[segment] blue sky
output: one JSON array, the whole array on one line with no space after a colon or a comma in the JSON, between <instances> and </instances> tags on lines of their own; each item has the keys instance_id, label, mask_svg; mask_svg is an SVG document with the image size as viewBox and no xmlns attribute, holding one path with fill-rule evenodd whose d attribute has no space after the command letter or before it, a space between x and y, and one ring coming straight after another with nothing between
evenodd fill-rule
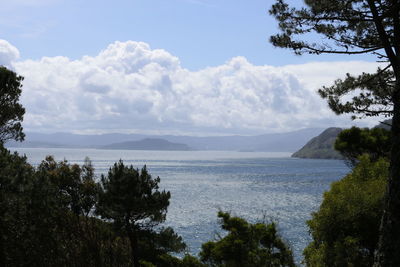
<instances>
[{"instance_id":1,"label":"blue sky","mask_svg":"<svg viewBox=\"0 0 400 267\"><path fill-rule=\"evenodd\" d=\"M277 22L267 13L272 1L268 0L167 0L116 0L112 1L96 0L16 0L7 2L1 12L1 36L20 49L21 59L38 59L44 56L66 56L75 60L85 55L95 55L112 42L132 40L146 42L153 48L162 48L180 58L183 66L192 70L196 70L209 66L219 65L236 56L243 56L256 65L266 64L275 66L325 60L349 60L348 56L294 56L290 51L274 48L268 41L269 36L277 32Z\"/></svg>"},{"instance_id":2,"label":"blue sky","mask_svg":"<svg viewBox=\"0 0 400 267\"><path fill-rule=\"evenodd\" d=\"M0 13L0 37L3 41L0 47L0 64L9 65L25 77L24 92L21 100L27 109L24 127L33 131L113 132L136 132L190 134L253 134L294 130L309 127L346 126L352 124L347 117L336 117L327 109L326 104L314 93L317 88L342 76L347 72L373 71L376 67L372 57L324 56L296 56L288 50L274 48L268 41L269 36L277 32L277 22L267 14L272 0L233 1L221 0L119 0L112 1L93 0L16 0L3 3ZM136 121L126 126L125 120Z\"/></svg>"}]
</instances>

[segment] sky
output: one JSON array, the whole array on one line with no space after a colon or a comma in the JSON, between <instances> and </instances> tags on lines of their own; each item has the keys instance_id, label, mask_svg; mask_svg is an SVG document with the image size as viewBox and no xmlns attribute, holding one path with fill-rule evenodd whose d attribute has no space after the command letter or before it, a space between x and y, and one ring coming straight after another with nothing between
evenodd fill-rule
<instances>
[{"instance_id":1,"label":"sky","mask_svg":"<svg viewBox=\"0 0 400 267\"><path fill-rule=\"evenodd\" d=\"M5 65L25 77L21 102L26 109L23 125L26 131L41 132L106 133L112 132L156 134L223 135L239 134L248 135L277 132L284 132L313 127L324 128L333 126L348 127L355 124L362 126L372 126L377 120L351 121L348 116L335 116L315 91L322 86L332 84L335 79L342 77L348 72L355 74L374 71L378 65L371 56L296 56L289 50L275 48L268 42L269 36L278 32L277 23L267 12L273 0L117 0L111 1L95 0L0 0L0 64Z\"/></svg>"}]
</instances>

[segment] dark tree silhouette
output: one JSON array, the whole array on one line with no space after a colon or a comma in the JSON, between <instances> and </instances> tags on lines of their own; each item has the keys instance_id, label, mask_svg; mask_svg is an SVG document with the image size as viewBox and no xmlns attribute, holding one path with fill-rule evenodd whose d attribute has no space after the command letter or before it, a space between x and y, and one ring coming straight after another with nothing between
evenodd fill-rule
<instances>
[{"instance_id":1,"label":"dark tree silhouette","mask_svg":"<svg viewBox=\"0 0 400 267\"><path fill-rule=\"evenodd\" d=\"M290 7L285 0L277 0L269 11L279 22L280 33L271 37L272 44L279 47L292 49L296 54L310 53L315 54L346 54L350 55L370 53L377 56L378 60L388 63L386 67L373 74L363 74L357 77L348 75L346 79L337 81L334 86L320 89L321 96L327 99L331 109L338 114L347 113L352 113L356 116L376 116L381 115L392 116L392 137L390 157L390 172L387 190L385 197L385 208L382 218L380 239L375 262L375 266L400 266L400 102L400 0L305 0L303 7L298 8ZM350 93L354 93L356 89L360 89L357 96L348 101L342 98Z\"/></svg>"},{"instance_id":2,"label":"dark tree silhouette","mask_svg":"<svg viewBox=\"0 0 400 267\"><path fill-rule=\"evenodd\" d=\"M18 103L21 92L23 77L19 76L14 72L0 65L0 143L3 143L8 140L13 139L17 141L23 141L25 136L22 131L23 129L21 123L25 110L19 102Z\"/></svg>"},{"instance_id":3,"label":"dark tree silhouette","mask_svg":"<svg viewBox=\"0 0 400 267\"><path fill-rule=\"evenodd\" d=\"M251 224L239 217L231 217L229 213L219 212L218 216L221 220L221 227L228 232L226 236L216 241L207 242L203 244L200 254L201 261L208 266L252 267L253 266L265 267L270 266L295 267L291 250L285 242L278 235L275 223L266 224L262 223Z\"/></svg>"},{"instance_id":4,"label":"dark tree silhouette","mask_svg":"<svg viewBox=\"0 0 400 267\"><path fill-rule=\"evenodd\" d=\"M334 146L335 150L339 151L344 157L346 161L349 165L354 167L359 161L359 157L364 154L368 154L372 161L376 161L380 158L384 158L388 159L389 157L391 139L390 136L390 131L386 130L382 128L364 128L352 127L352 128L341 131L337 137Z\"/></svg>"},{"instance_id":5,"label":"dark tree silhouette","mask_svg":"<svg viewBox=\"0 0 400 267\"><path fill-rule=\"evenodd\" d=\"M140 172L132 166L125 166L121 160L110 169L107 176L102 175L101 182L103 190L100 194L99 202L97 208L97 213L104 218L112 220L116 228L126 233L130 240L132 255L132 259L135 267L138 267L140 258L138 245L140 233L144 230L152 228L165 220L170 197L170 193L158 190L159 178L153 179L147 170L145 165Z\"/></svg>"}]
</instances>

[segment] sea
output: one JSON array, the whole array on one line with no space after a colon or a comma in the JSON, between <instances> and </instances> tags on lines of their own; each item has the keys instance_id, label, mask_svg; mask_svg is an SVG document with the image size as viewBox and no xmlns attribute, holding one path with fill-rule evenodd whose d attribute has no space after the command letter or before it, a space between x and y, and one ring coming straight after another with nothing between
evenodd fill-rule
<instances>
[{"instance_id":1,"label":"sea","mask_svg":"<svg viewBox=\"0 0 400 267\"><path fill-rule=\"evenodd\" d=\"M281 236L289 243L294 252L296 263L301 264L303 250L311 240L306 223L311 217L311 213L318 210L324 191L328 190L331 183L345 176L350 170L343 161L335 160L291 158L288 152L245 152L223 151L155 151L43 148L10 148L26 155L30 164L37 165L48 155L54 156L57 161L66 160L71 163L82 164L87 156L95 168L97 177L107 173L110 167L120 159L127 165L132 165L139 169L146 165L150 174L161 179L160 188L172 193L166 221L162 226L170 226L180 235L187 244L189 253L197 255L201 248L201 244L207 241L215 240L224 235L217 217L218 211L225 211L244 218L250 222L276 222Z\"/></svg>"}]
</instances>

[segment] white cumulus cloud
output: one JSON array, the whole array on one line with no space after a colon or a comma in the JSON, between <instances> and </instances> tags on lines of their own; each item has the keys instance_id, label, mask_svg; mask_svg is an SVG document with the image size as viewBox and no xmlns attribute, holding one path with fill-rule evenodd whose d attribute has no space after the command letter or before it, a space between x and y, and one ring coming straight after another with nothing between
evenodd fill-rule
<instances>
[{"instance_id":1,"label":"white cumulus cloud","mask_svg":"<svg viewBox=\"0 0 400 267\"><path fill-rule=\"evenodd\" d=\"M96 56L85 56L76 61L65 57L44 57L39 60L28 60L15 62L18 56L18 50L11 46L10 53L15 56L8 58L19 74L25 77L23 95L21 100L27 111L24 122L25 129L32 131L116 132L171 133L207 134L214 133L256 133L288 131L308 127L326 127L350 123L348 117L337 117L328 108L325 102L315 93L319 86L331 83L335 79L343 76L346 72L357 73L376 70L376 63L360 62L322 62L278 67L253 65L243 57L237 57L219 66L192 71L183 68L178 58L161 49L152 49L147 43L128 41L112 43ZM0 50L6 46L7 42L0 40Z\"/></svg>"},{"instance_id":2,"label":"white cumulus cloud","mask_svg":"<svg viewBox=\"0 0 400 267\"><path fill-rule=\"evenodd\" d=\"M10 44L8 41L0 39L0 65L2 65L7 67L11 67L12 63L13 62L18 59L20 55L18 49Z\"/></svg>"}]
</instances>

